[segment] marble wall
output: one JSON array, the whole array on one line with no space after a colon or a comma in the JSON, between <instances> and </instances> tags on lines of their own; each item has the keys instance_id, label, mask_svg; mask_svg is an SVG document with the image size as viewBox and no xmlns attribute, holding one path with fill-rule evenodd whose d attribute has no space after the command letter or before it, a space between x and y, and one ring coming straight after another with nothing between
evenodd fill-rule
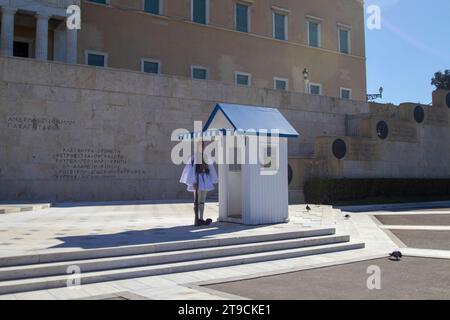
<instances>
[{"instance_id":1,"label":"marble wall","mask_svg":"<svg viewBox=\"0 0 450 320\"><path fill-rule=\"evenodd\" d=\"M426 177L450 177L450 142L449 109L446 103L447 93L435 92L434 106L421 106L425 117L420 124L414 118L415 104L389 106L265 89L241 87L214 81L200 81L171 76L159 76L115 69L106 69L14 58L0 58L0 200L100 201L109 200L191 199L178 180L183 167L172 164L170 156L171 150L176 143L171 141L172 130L182 128L193 131L193 122L197 120L205 121L217 102L221 102L278 107L300 134L300 138L289 141L289 161L292 171L290 194L292 202L303 201L302 191L304 180L313 177ZM345 156L338 160L333 153L333 142L338 139L344 140L346 150ZM383 120L389 129L386 139L380 139L377 134L377 124Z\"/></svg>"},{"instance_id":2,"label":"marble wall","mask_svg":"<svg viewBox=\"0 0 450 320\"><path fill-rule=\"evenodd\" d=\"M348 115L346 122L347 131L346 135L326 136L317 136L315 140L315 151L313 157L291 159L291 166L295 167L294 171L303 173L295 177L291 189L301 189L305 181L312 178L450 178L450 101L450 91L435 91L433 95L433 106L410 103L403 103L398 106L392 105L370 104L368 113Z\"/></svg>"},{"instance_id":3,"label":"marble wall","mask_svg":"<svg viewBox=\"0 0 450 320\"><path fill-rule=\"evenodd\" d=\"M289 147L290 156L311 155L314 149L314 138L319 135L345 135L345 114L369 110L365 103L263 89L242 87L211 81L198 81L170 76L158 76L115 69L104 69L13 58L0 58L0 187L0 200L14 200L27 199L61 201L155 199L181 199L190 197L178 180L182 168L171 163L170 153L173 145L171 134L177 127L192 130L194 120L205 121L217 102L236 103L279 107L284 114L301 134L301 138L291 141Z\"/></svg>"}]
</instances>

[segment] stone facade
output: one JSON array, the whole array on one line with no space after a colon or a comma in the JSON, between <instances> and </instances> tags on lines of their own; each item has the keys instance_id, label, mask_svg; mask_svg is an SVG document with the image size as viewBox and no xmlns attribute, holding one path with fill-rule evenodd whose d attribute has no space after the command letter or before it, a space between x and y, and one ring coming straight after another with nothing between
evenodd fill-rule
<instances>
[{"instance_id":1,"label":"stone facade","mask_svg":"<svg viewBox=\"0 0 450 320\"><path fill-rule=\"evenodd\" d=\"M41 60L47 60L62 61L70 63L76 63L77 57L77 52L78 34L77 30L70 30L66 28L67 8L73 4L79 5L81 0L0 0L1 24L0 47L0 55L9 57L14 56L34 58ZM15 51L20 47L23 49Z\"/></svg>"},{"instance_id":2,"label":"stone facade","mask_svg":"<svg viewBox=\"0 0 450 320\"><path fill-rule=\"evenodd\" d=\"M227 0L206 0L208 4L205 13L208 17L205 23L194 20L191 5L194 0L161 0L157 13L146 8L144 0L107 0L103 1L75 0L0 0L1 35L0 40L0 55L33 58L44 60L112 67L145 72L153 72L191 78L195 67L204 70L206 79L235 84L238 72L249 76L248 85L260 88L274 88L279 80L287 91L308 92L308 84L320 86L320 95L341 97L341 89L349 93L352 99L366 101L366 77L364 19L364 5L358 0L276 0L241 1ZM67 12L66 8L73 4L81 5L81 30L66 29ZM236 5L247 7L247 33L236 29ZM285 35L281 38L275 36L275 15L283 18ZM317 25L317 42L309 42L308 23ZM303 73L305 69L310 73L306 81ZM154 66L150 70L144 66L150 63Z\"/></svg>"},{"instance_id":3,"label":"stone facade","mask_svg":"<svg viewBox=\"0 0 450 320\"><path fill-rule=\"evenodd\" d=\"M334 136L319 136L315 138L314 154L306 158L291 159L290 164L295 172L302 172L295 176L291 184L292 189L301 189L305 181L312 178L450 178L450 122L450 91L435 91L433 95L433 106L410 103L403 103L398 106L370 103L368 112L363 112L346 116L346 134Z\"/></svg>"},{"instance_id":4,"label":"stone facade","mask_svg":"<svg viewBox=\"0 0 450 320\"><path fill-rule=\"evenodd\" d=\"M236 71L251 74L251 85L260 88L274 88L274 77L287 79L289 91L304 92L305 86L302 71L308 68L310 83L322 84L322 95L340 97L340 88L351 88L353 100L366 101L365 23L363 2L359 0L261 0L255 1L209 0L207 24L193 23L191 11L191 0L163 0L159 14L145 13L142 0L109 0L105 6L87 1L82 1L82 28L79 33L78 63L85 63L86 52L92 51L106 54L109 67L141 71L141 58L159 61L162 74L191 77L191 65L200 66L208 70L208 79L234 84ZM235 3L248 4L249 32L236 32L235 19ZM274 12L286 17L286 40L274 39ZM319 47L311 47L308 42L308 20L319 23ZM349 32L349 54L339 51L339 32L342 28Z\"/></svg>"},{"instance_id":5,"label":"stone facade","mask_svg":"<svg viewBox=\"0 0 450 320\"><path fill-rule=\"evenodd\" d=\"M189 199L190 195L178 181L182 167L171 164L172 131L179 128L193 130L193 120L205 120L217 102L223 102L277 107L301 135L300 139L292 139L289 143L290 166L294 175L290 185L291 201L302 201L302 185L306 178L320 176L340 177L415 176L450 177L449 116L450 110L446 104L448 93L435 92L435 107L423 106L424 118L422 124L414 120L415 104L406 104L396 107L288 92L237 86L211 81L199 81L171 76L160 76L120 70L97 68L14 58L0 58L0 178L0 200L41 200L64 201L99 200ZM339 138L345 142L347 151L343 159L337 160L332 153L333 142ZM376 128L380 120L387 122L389 133L385 140L378 138Z\"/></svg>"}]
</instances>

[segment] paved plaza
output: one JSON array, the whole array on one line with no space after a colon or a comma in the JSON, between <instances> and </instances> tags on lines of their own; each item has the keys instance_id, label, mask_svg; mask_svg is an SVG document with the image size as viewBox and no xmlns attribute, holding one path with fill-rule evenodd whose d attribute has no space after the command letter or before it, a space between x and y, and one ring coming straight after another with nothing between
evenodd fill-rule
<instances>
[{"instance_id":1,"label":"paved plaza","mask_svg":"<svg viewBox=\"0 0 450 320\"><path fill-rule=\"evenodd\" d=\"M141 203L129 204L85 204L66 204L58 205L49 209L17 214L8 214L0 216L1 221L0 230L0 256L7 256L67 251L136 245L174 241L178 241L244 234L263 234L271 232L335 226L336 214L330 207L315 207L312 212L307 212L304 206L291 206L291 223L275 225L250 227L237 224L225 223L216 223L208 228L193 228L194 213L192 203L154 204L145 204ZM218 203L209 203L206 207L205 216L216 220L218 215Z\"/></svg>"},{"instance_id":2,"label":"paved plaza","mask_svg":"<svg viewBox=\"0 0 450 320\"><path fill-rule=\"evenodd\" d=\"M448 272L450 268L450 260L442 259L432 259L407 257L398 263L385 258L323 268L302 271L242 281L225 283L210 286L209 288L252 299L265 300L269 299L292 300L300 299L305 300L346 299L358 300L373 299L389 300L394 299L450 299L450 278ZM372 266L380 267L381 275L380 290L370 290L367 286L367 269Z\"/></svg>"},{"instance_id":3,"label":"paved plaza","mask_svg":"<svg viewBox=\"0 0 450 320\"><path fill-rule=\"evenodd\" d=\"M376 211L368 213L381 229L386 231L397 244L403 254L408 255L398 262L385 258L318 268L306 268L301 271L237 281L224 282L207 286L209 289L236 295L242 298L255 299L394 299L450 299L450 277L448 271L450 267L450 210L445 208L411 209L402 210L395 205L390 211ZM366 283L368 276L367 271L370 266L377 266L381 272L381 290L368 290Z\"/></svg>"},{"instance_id":4,"label":"paved plaza","mask_svg":"<svg viewBox=\"0 0 450 320\"><path fill-rule=\"evenodd\" d=\"M450 209L407 209L403 211L390 211L346 212L327 206L313 206L311 211L306 210L305 205L290 205L290 222L286 224L253 227L224 223L214 223L211 227L196 228L192 227L193 217L191 203L110 203L96 204L84 203L82 204L60 204L48 209L0 215L0 257L75 251L198 239L217 238L275 233L287 231L310 230L320 228L336 228L336 234L347 234L355 241L365 242L365 248L361 249L256 263L130 279L88 284L73 288L59 288L3 295L0 299L140 299L217 299L250 298L210 289L210 285L296 272L306 270L350 264L373 259L385 259L388 253L399 247L405 255L416 257L450 259L450 251L409 247L393 234L395 230L387 228L414 228L427 221L431 224L438 219L447 219ZM216 219L218 213L218 203L207 203L206 216ZM380 217L392 217L389 223L404 223L416 216L419 221L411 220L411 225L382 225ZM441 229L446 226L433 226Z\"/></svg>"}]
</instances>

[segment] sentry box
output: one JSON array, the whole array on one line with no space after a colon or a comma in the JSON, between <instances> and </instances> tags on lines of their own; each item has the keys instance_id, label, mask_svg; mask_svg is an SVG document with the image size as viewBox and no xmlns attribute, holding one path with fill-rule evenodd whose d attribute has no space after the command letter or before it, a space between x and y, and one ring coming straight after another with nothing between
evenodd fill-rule
<instances>
[{"instance_id":1,"label":"sentry box","mask_svg":"<svg viewBox=\"0 0 450 320\"><path fill-rule=\"evenodd\" d=\"M217 104L201 132L188 133L180 136L180 140L201 141L214 141L203 150L207 159L212 160L218 165L219 183L219 221L256 225L283 223L289 221L288 204L288 153L287 139L299 137L298 133L283 116L278 109L262 107L230 104Z\"/></svg>"}]
</instances>

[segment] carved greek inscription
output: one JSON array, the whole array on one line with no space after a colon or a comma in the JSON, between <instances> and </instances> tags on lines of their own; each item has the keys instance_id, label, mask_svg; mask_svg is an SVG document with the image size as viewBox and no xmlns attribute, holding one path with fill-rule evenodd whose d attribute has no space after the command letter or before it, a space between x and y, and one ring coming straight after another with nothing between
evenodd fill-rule
<instances>
[{"instance_id":1,"label":"carved greek inscription","mask_svg":"<svg viewBox=\"0 0 450 320\"><path fill-rule=\"evenodd\" d=\"M130 168L127 157L119 150L100 148L96 149L92 148L64 148L61 152L55 155L55 161L56 165L55 172L55 178L61 180L75 180L98 179L136 178L136 176L140 176L145 174L145 170Z\"/></svg>"},{"instance_id":2,"label":"carved greek inscription","mask_svg":"<svg viewBox=\"0 0 450 320\"><path fill-rule=\"evenodd\" d=\"M67 120L54 118L40 117L16 116L9 116L7 119L7 128L10 129L22 130L39 131L58 131L66 128L75 124L75 120Z\"/></svg>"}]
</instances>

